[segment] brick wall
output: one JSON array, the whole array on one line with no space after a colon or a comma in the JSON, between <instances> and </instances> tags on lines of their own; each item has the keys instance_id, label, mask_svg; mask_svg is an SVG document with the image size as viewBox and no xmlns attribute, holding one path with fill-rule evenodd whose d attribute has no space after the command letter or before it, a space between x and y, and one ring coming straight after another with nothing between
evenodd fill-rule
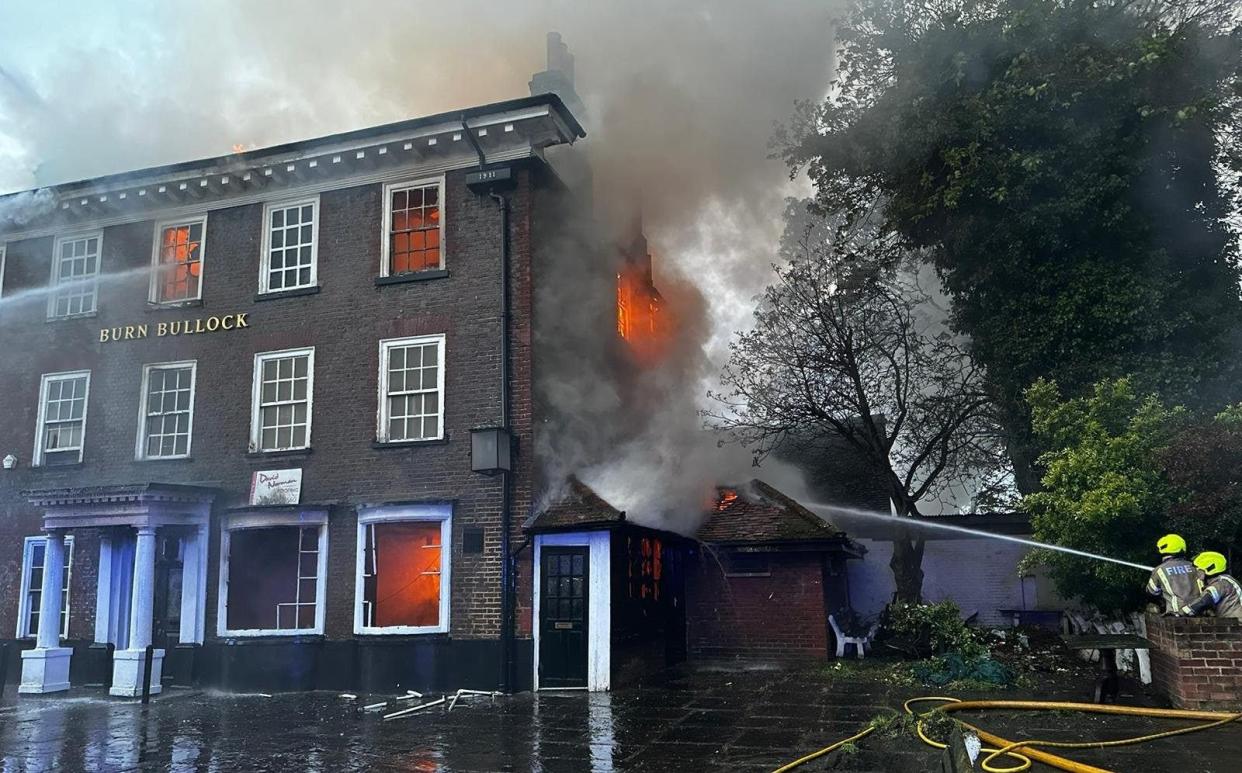
<instances>
[{"instance_id":1,"label":"brick wall","mask_svg":"<svg viewBox=\"0 0 1242 773\"><path fill-rule=\"evenodd\" d=\"M687 579L686 602L690 656L735 656L784 660L790 659L825 658L828 650L827 617L824 606L822 556L815 552L769 553L770 577L725 577L719 565L710 554L700 551L687 559Z\"/></svg>"},{"instance_id":2,"label":"brick wall","mask_svg":"<svg viewBox=\"0 0 1242 773\"><path fill-rule=\"evenodd\" d=\"M464 185L464 172L451 172L445 181L446 278L377 286L382 227L382 185L370 184L322 192L319 206L318 294L257 300L263 206L258 204L212 209L208 218L201 304L182 309L148 309L146 274L111 276L150 265L154 220L105 227L97 316L48 322L43 301L0 308L0 456L13 451L20 459L18 469L0 473L0 637L10 636L16 624L22 537L40 532L41 514L24 501L22 490L148 482L196 484L221 489L220 506L243 502L253 470L289 467L303 468L303 502L330 504L326 636L330 639L352 638L357 504L427 500L454 501L451 635L456 638L495 638L499 624L500 480L470 472L470 429L499 423L499 315L500 215L492 199L474 196ZM445 441L398 447L374 447L379 340L422 333L446 334ZM315 346L314 400L310 451L272 457L248 454L252 360L256 351ZM531 506L532 407L530 381L532 294L530 226L535 172L523 167L511 196L512 421L522 452L513 488L514 523L519 526ZM198 360L192 459L175 461L134 461L142 365L186 359ZM91 370L84 459L81 465L32 469L41 373L79 369ZM209 334L99 343L99 328L189 319L242 312L249 316L249 329ZM53 244L51 236L8 242L4 298L47 285ZM93 632L95 535L82 534L72 584L71 636L89 638ZM206 629L210 640L215 632L219 556L218 507L210 543ZM467 526L485 529L484 553L465 556L460 541Z\"/></svg>"},{"instance_id":3,"label":"brick wall","mask_svg":"<svg viewBox=\"0 0 1242 773\"><path fill-rule=\"evenodd\" d=\"M1153 683L1176 707L1191 709L1215 709L1236 710L1242 706L1242 620L1209 617L1197 618L1177 618L1149 615L1147 619L1147 636L1155 645L1150 654Z\"/></svg>"}]
</instances>

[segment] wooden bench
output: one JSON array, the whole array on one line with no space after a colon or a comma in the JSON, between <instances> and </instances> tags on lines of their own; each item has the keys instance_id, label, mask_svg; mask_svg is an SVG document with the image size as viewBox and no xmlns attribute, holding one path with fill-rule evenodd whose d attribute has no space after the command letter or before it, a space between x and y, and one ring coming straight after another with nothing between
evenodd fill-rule
<instances>
[{"instance_id":1,"label":"wooden bench","mask_svg":"<svg viewBox=\"0 0 1242 773\"><path fill-rule=\"evenodd\" d=\"M1100 651L1101 675L1096 687L1094 699L1096 703L1115 703L1118 692L1118 681L1116 659L1116 650L1121 649L1150 649L1154 646L1150 640L1134 634L1086 634L1082 635L1064 635L1060 637L1071 650L1096 650Z\"/></svg>"}]
</instances>

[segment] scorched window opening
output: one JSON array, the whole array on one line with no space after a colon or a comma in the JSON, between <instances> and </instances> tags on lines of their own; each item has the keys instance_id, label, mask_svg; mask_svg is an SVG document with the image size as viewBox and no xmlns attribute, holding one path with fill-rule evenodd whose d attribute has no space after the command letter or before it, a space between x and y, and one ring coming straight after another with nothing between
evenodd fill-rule
<instances>
[{"instance_id":1,"label":"scorched window opening","mask_svg":"<svg viewBox=\"0 0 1242 773\"><path fill-rule=\"evenodd\" d=\"M382 277L444 269L443 238L443 178L436 179L397 183L386 185L384 190L385 226L381 272Z\"/></svg>"},{"instance_id":2,"label":"scorched window opening","mask_svg":"<svg viewBox=\"0 0 1242 773\"><path fill-rule=\"evenodd\" d=\"M160 304L175 304L201 299L203 265L205 246L206 215L197 218L161 223L156 226L150 296L152 302Z\"/></svg>"},{"instance_id":3,"label":"scorched window opening","mask_svg":"<svg viewBox=\"0 0 1242 773\"><path fill-rule=\"evenodd\" d=\"M446 548L451 542L451 509L444 505L420 505L411 507L385 507L359 513L355 613L355 634L417 634L448 632L450 573L450 553Z\"/></svg>"},{"instance_id":4,"label":"scorched window opening","mask_svg":"<svg viewBox=\"0 0 1242 773\"><path fill-rule=\"evenodd\" d=\"M290 525L234 529L228 532L226 562L228 595L226 601L224 635L244 633L294 634L319 632L322 578L320 573L323 527Z\"/></svg>"}]
</instances>

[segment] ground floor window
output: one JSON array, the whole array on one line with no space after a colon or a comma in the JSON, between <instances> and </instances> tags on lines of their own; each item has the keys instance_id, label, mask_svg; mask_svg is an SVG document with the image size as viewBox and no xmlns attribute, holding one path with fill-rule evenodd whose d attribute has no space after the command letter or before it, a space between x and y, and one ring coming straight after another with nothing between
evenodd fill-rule
<instances>
[{"instance_id":1,"label":"ground floor window","mask_svg":"<svg viewBox=\"0 0 1242 773\"><path fill-rule=\"evenodd\" d=\"M310 525L275 525L247 528L236 528L226 531L222 573L222 635L248 635L322 632L325 528L322 524Z\"/></svg>"},{"instance_id":2,"label":"ground floor window","mask_svg":"<svg viewBox=\"0 0 1242 773\"><path fill-rule=\"evenodd\" d=\"M38 631L47 541L46 537L28 537L25 541L23 560L23 567L21 597L21 607L18 618L18 638L36 637ZM69 609L69 592L72 569L73 543L72 537L66 537L64 545L65 558L63 567L60 635L63 639L68 636Z\"/></svg>"},{"instance_id":3,"label":"ground floor window","mask_svg":"<svg viewBox=\"0 0 1242 773\"><path fill-rule=\"evenodd\" d=\"M358 586L355 630L360 633L427 633L448 631L449 552L445 548L450 544L450 511L448 506L435 505L406 508L379 508L361 513L359 519Z\"/></svg>"}]
</instances>

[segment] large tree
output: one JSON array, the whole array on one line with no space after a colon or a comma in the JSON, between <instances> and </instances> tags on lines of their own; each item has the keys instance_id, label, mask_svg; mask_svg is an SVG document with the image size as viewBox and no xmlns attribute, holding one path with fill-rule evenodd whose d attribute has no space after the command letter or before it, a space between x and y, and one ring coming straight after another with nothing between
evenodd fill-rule
<instances>
[{"instance_id":1,"label":"large tree","mask_svg":"<svg viewBox=\"0 0 1242 773\"><path fill-rule=\"evenodd\" d=\"M1027 390L1036 435L1046 450L1040 460L1045 470L1040 491L1024 497L1022 506L1031 514L1034 537L1040 541L1147 565L1155 563L1155 542L1168 528L1167 511L1178 495L1163 474L1159 460L1177 427L1182 410L1166 408L1155 395L1138 395L1129 379L1117 379L1098 382L1088 396L1065 398L1055 384L1040 380ZM1143 603L1144 573L1133 568L1053 551L1037 551L1027 559L1046 565L1060 592L1104 611L1132 611Z\"/></svg>"},{"instance_id":2,"label":"large tree","mask_svg":"<svg viewBox=\"0 0 1242 773\"><path fill-rule=\"evenodd\" d=\"M1237 239L1226 223L1236 206L1241 88L1239 23L1231 2L1136 2L1132 0L870 0L855 6L841 25L838 82L826 102L805 107L777 143L794 170L809 169L821 208L843 214L847 225L875 216L871 202L887 199L881 226L925 249L953 297L953 322L986 372L988 387L1002 408L1020 488L1037 487L1024 390L1040 376L1054 380L1067 395L1081 394L1102 378L1134 373L1136 388L1191 407L1224 403L1236 384L1233 348L1239 317Z\"/></svg>"},{"instance_id":3,"label":"large tree","mask_svg":"<svg viewBox=\"0 0 1242 773\"><path fill-rule=\"evenodd\" d=\"M928 298L908 270L905 246L898 237L858 228L835 233L820 220L786 238L774 282L761 296L753 329L736 337L721 378L726 392L714 395L719 406L706 414L711 422L754 450L760 458L790 438L835 437L844 441L884 485L900 516L917 515L919 503L937 498L949 486L971 478L984 488L1005 474L1004 454L979 369L929 312ZM916 601L921 597L923 541L917 537L895 538L891 565L899 600Z\"/></svg>"}]
</instances>

